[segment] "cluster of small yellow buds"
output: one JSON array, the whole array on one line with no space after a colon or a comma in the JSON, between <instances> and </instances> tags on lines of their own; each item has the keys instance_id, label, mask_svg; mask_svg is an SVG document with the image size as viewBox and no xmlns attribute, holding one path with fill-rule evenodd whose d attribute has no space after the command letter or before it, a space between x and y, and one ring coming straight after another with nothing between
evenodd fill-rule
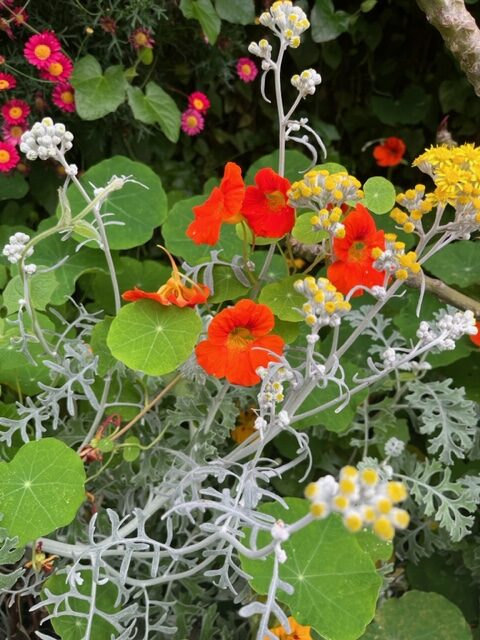
<instances>
[{"instance_id":1,"label":"cluster of small yellow buds","mask_svg":"<svg viewBox=\"0 0 480 640\"><path fill-rule=\"evenodd\" d=\"M402 226L403 230L407 233L411 233L421 226L421 221L424 215L432 210L434 203L429 193L425 198L425 186L421 184L417 184L414 189L409 189L404 193L400 193L397 197L397 203L403 206L408 212L408 213L398 208L393 209L390 216L396 223Z\"/></svg>"},{"instance_id":2,"label":"cluster of small yellow buds","mask_svg":"<svg viewBox=\"0 0 480 640\"><path fill-rule=\"evenodd\" d=\"M252 54L262 58L262 70L268 70L271 66L271 59L272 47L266 39L262 39L257 43L252 41L248 47L248 51Z\"/></svg>"},{"instance_id":3,"label":"cluster of small yellow buds","mask_svg":"<svg viewBox=\"0 0 480 640\"><path fill-rule=\"evenodd\" d=\"M288 368L284 367L277 368L273 374L268 368L262 367L258 367L256 370L257 375L263 380L260 394L258 396L259 405L261 409L266 409L273 406L277 403L283 402L284 398L284 382L291 382L293 378L293 374Z\"/></svg>"},{"instance_id":4,"label":"cluster of small yellow buds","mask_svg":"<svg viewBox=\"0 0 480 640\"><path fill-rule=\"evenodd\" d=\"M338 292L335 286L327 279L322 277L317 279L311 276L308 276L302 280L298 280L294 283L294 287L297 292L306 296L308 301L302 307L301 312L305 319L305 321L312 329L313 333L317 332L321 327L328 326L332 327L340 325L341 317L351 310L351 304L345 301L342 293Z\"/></svg>"},{"instance_id":5,"label":"cluster of small yellow buds","mask_svg":"<svg viewBox=\"0 0 480 640\"><path fill-rule=\"evenodd\" d=\"M305 30L309 28L310 24L304 11L299 7L295 7L290 0L281 0L273 3L268 12L265 12L260 15L259 22L273 31L289 45L293 48L297 48L301 41L300 36Z\"/></svg>"},{"instance_id":6,"label":"cluster of small yellow buds","mask_svg":"<svg viewBox=\"0 0 480 640\"><path fill-rule=\"evenodd\" d=\"M305 495L311 502L311 514L315 517L321 519L326 518L330 513L335 512L342 515L345 527L354 533L365 527L371 527L376 535L384 541L391 541L395 534L395 529L407 529L410 520L408 512L395 506L407 498L407 488L402 482L382 480L377 470L373 468L365 468L360 471L352 466L346 466L341 469L338 482L333 476L328 475L306 486Z\"/></svg>"},{"instance_id":7,"label":"cluster of small yellow buds","mask_svg":"<svg viewBox=\"0 0 480 640\"><path fill-rule=\"evenodd\" d=\"M294 207L311 207L320 209L325 208L329 205L340 206L348 201L358 201L362 199L364 195L361 189L361 183L354 177L344 171L332 173L326 170L316 170L314 169L306 173L303 179L292 184L288 194L290 204Z\"/></svg>"},{"instance_id":8,"label":"cluster of small yellow buds","mask_svg":"<svg viewBox=\"0 0 480 640\"><path fill-rule=\"evenodd\" d=\"M304 97L308 94L313 95L316 90L316 86L321 83L321 77L319 73L313 69L307 69L302 71L300 75L297 74L291 77L291 84L298 90L300 94Z\"/></svg>"},{"instance_id":9,"label":"cluster of small yellow buds","mask_svg":"<svg viewBox=\"0 0 480 640\"><path fill-rule=\"evenodd\" d=\"M373 267L379 271L394 274L396 278L404 280L408 278L410 274L416 274L421 271L421 267L417 260L417 255L413 250L405 254L405 244L397 240L396 234L389 233L385 235L385 251L378 247L373 248L371 254L374 260Z\"/></svg>"},{"instance_id":10,"label":"cluster of small yellow buds","mask_svg":"<svg viewBox=\"0 0 480 640\"><path fill-rule=\"evenodd\" d=\"M342 209L336 206L331 209L324 208L319 210L317 214L311 217L310 221L315 231L327 231L337 238L345 238L345 227L340 221L343 215Z\"/></svg>"}]
</instances>

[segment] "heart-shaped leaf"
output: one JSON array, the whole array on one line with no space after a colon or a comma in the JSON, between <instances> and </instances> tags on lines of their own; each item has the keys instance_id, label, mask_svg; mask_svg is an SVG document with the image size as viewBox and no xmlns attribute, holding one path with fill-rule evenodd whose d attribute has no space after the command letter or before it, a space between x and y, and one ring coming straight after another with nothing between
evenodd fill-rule
<instances>
[{"instance_id":1,"label":"heart-shaped leaf","mask_svg":"<svg viewBox=\"0 0 480 640\"><path fill-rule=\"evenodd\" d=\"M79 60L75 65L71 80L72 85L75 89L75 100L77 113L83 120L95 120L101 118L107 114L115 111L125 98L126 81L124 75L124 71L122 65L117 65L107 68L104 74L98 61L92 55L87 55Z\"/></svg>"},{"instance_id":2,"label":"heart-shaped leaf","mask_svg":"<svg viewBox=\"0 0 480 640\"><path fill-rule=\"evenodd\" d=\"M167 138L172 142L177 142L179 137L181 114L175 102L160 86L153 82L149 82L146 87L145 95L139 87L128 87L127 92L129 104L136 119L146 124L158 124Z\"/></svg>"}]
</instances>

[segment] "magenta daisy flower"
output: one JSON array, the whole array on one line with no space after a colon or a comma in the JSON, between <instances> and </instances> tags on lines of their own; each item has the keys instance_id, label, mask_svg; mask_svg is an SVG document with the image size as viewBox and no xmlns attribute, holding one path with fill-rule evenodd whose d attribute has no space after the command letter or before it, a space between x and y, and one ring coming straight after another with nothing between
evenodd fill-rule
<instances>
[{"instance_id":1,"label":"magenta daisy flower","mask_svg":"<svg viewBox=\"0 0 480 640\"><path fill-rule=\"evenodd\" d=\"M73 69L73 65L71 60L67 56L62 53L56 53L51 56L47 64L43 68L40 74L43 79L58 83L67 81L71 76Z\"/></svg>"},{"instance_id":2,"label":"magenta daisy flower","mask_svg":"<svg viewBox=\"0 0 480 640\"><path fill-rule=\"evenodd\" d=\"M45 31L45 32L32 36L28 39L24 49L24 55L28 62L39 69L44 69L49 62L52 56L61 51L61 44L53 32L49 31Z\"/></svg>"},{"instance_id":3,"label":"magenta daisy flower","mask_svg":"<svg viewBox=\"0 0 480 640\"><path fill-rule=\"evenodd\" d=\"M194 109L189 108L182 113L181 120L181 128L187 135L192 136L198 135L204 128L204 118L200 112Z\"/></svg>"},{"instance_id":4,"label":"magenta daisy flower","mask_svg":"<svg viewBox=\"0 0 480 640\"><path fill-rule=\"evenodd\" d=\"M238 59L236 66L237 73L241 80L246 83L252 82L256 77L258 73L258 69L254 61L245 57L243 57Z\"/></svg>"},{"instance_id":5,"label":"magenta daisy flower","mask_svg":"<svg viewBox=\"0 0 480 640\"><path fill-rule=\"evenodd\" d=\"M3 137L5 141L15 146L19 144L22 134L26 131L26 127L24 123L17 124L13 124L13 125L5 123L2 128Z\"/></svg>"},{"instance_id":6,"label":"magenta daisy flower","mask_svg":"<svg viewBox=\"0 0 480 640\"><path fill-rule=\"evenodd\" d=\"M12 9L14 15L13 20L16 26L22 26L27 23L29 17L27 13L23 7L16 7Z\"/></svg>"},{"instance_id":7,"label":"magenta daisy flower","mask_svg":"<svg viewBox=\"0 0 480 640\"><path fill-rule=\"evenodd\" d=\"M130 43L132 44L135 49L148 48L153 48L155 41L152 35L152 31L144 27L140 27L133 31L129 38Z\"/></svg>"},{"instance_id":8,"label":"magenta daisy flower","mask_svg":"<svg viewBox=\"0 0 480 640\"><path fill-rule=\"evenodd\" d=\"M14 145L4 141L0 141L0 172L8 172L16 166L20 160L20 157Z\"/></svg>"},{"instance_id":9,"label":"magenta daisy flower","mask_svg":"<svg viewBox=\"0 0 480 640\"><path fill-rule=\"evenodd\" d=\"M52 93L52 99L53 103L63 111L68 112L75 112L75 103L74 90L72 86L68 83L58 83L55 87Z\"/></svg>"},{"instance_id":10,"label":"magenta daisy flower","mask_svg":"<svg viewBox=\"0 0 480 640\"><path fill-rule=\"evenodd\" d=\"M17 124L23 124L27 118L30 113L30 107L25 101L17 99L11 99L4 104L1 109L2 114L8 124L14 125Z\"/></svg>"},{"instance_id":11,"label":"magenta daisy flower","mask_svg":"<svg viewBox=\"0 0 480 640\"><path fill-rule=\"evenodd\" d=\"M197 91L192 93L188 96L188 102L190 108L202 113L206 112L210 107L210 102L207 96L201 92Z\"/></svg>"},{"instance_id":12,"label":"magenta daisy flower","mask_svg":"<svg viewBox=\"0 0 480 640\"><path fill-rule=\"evenodd\" d=\"M16 79L13 75L6 73L0 72L0 91L3 91L15 88L16 84Z\"/></svg>"}]
</instances>

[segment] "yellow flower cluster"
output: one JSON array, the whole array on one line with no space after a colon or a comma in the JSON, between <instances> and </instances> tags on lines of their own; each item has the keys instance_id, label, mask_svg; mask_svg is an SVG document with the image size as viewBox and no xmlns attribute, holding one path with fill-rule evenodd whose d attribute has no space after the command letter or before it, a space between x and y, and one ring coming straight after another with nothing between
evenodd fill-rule
<instances>
[{"instance_id":1,"label":"yellow flower cluster","mask_svg":"<svg viewBox=\"0 0 480 640\"><path fill-rule=\"evenodd\" d=\"M341 514L346 528L352 532L356 532L366 526L371 527L376 535L383 540L388 541L392 540L395 534L395 529L405 529L408 525L410 520L408 512L395 506L407 498L407 489L403 483L395 481L382 481L376 469L372 468L364 468L361 472L351 465L341 468L338 482L331 476L325 476L316 482L313 482L306 486L305 495L311 502L311 514L317 518L323 519L333 512Z\"/></svg>"},{"instance_id":2,"label":"yellow flower cluster","mask_svg":"<svg viewBox=\"0 0 480 640\"><path fill-rule=\"evenodd\" d=\"M341 316L351 310L351 304L345 301L342 293L338 292L335 286L327 279L322 277L317 279L311 276L308 276L302 280L295 281L294 287L297 292L306 296L308 300L302 307L301 311L305 318L305 322L314 329L318 329L324 326L337 326L340 322Z\"/></svg>"},{"instance_id":3,"label":"yellow flower cluster","mask_svg":"<svg viewBox=\"0 0 480 640\"><path fill-rule=\"evenodd\" d=\"M385 236L385 251L378 247L372 248L371 256L375 261L373 265L375 269L389 273L394 274L396 278L404 280L408 278L410 274L416 274L421 271L421 267L418 261L417 255L413 250L405 254L405 243L398 241L396 234L388 233Z\"/></svg>"},{"instance_id":4,"label":"yellow flower cluster","mask_svg":"<svg viewBox=\"0 0 480 640\"><path fill-rule=\"evenodd\" d=\"M343 213L341 208L336 206L329 211L328 209L324 208L318 211L318 214L311 217L310 221L315 230L324 230L329 231L337 238L345 238L345 227L340 222Z\"/></svg>"},{"instance_id":5,"label":"yellow flower cluster","mask_svg":"<svg viewBox=\"0 0 480 640\"><path fill-rule=\"evenodd\" d=\"M407 233L412 233L419 225L424 215L432 210L434 203L430 193L425 197L425 185L419 184L413 189L409 189L404 193L400 193L396 199L398 204L402 205L408 212L403 211L399 208L394 208L389 216L398 224L402 226L403 230Z\"/></svg>"}]
</instances>

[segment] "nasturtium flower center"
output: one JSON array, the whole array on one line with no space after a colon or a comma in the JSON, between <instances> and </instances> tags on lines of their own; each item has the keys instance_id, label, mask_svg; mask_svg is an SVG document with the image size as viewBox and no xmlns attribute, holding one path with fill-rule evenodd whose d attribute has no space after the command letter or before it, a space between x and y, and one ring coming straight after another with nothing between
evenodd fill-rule
<instances>
[{"instance_id":1,"label":"nasturtium flower center","mask_svg":"<svg viewBox=\"0 0 480 640\"><path fill-rule=\"evenodd\" d=\"M361 261L364 259L365 243L360 241L355 241L352 245L348 253L349 259L353 261Z\"/></svg>"},{"instance_id":2,"label":"nasturtium flower center","mask_svg":"<svg viewBox=\"0 0 480 640\"><path fill-rule=\"evenodd\" d=\"M285 197L283 193L279 191L275 191L267 194L266 195L268 201L268 205L271 210L275 211L284 207L285 205Z\"/></svg>"},{"instance_id":3,"label":"nasturtium flower center","mask_svg":"<svg viewBox=\"0 0 480 640\"><path fill-rule=\"evenodd\" d=\"M248 344L254 340L254 337L248 329L244 327L237 327L230 333L228 339L227 343L229 348L242 349L248 346Z\"/></svg>"},{"instance_id":4,"label":"nasturtium flower center","mask_svg":"<svg viewBox=\"0 0 480 640\"><path fill-rule=\"evenodd\" d=\"M9 114L11 118L17 119L21 117L23 113L22 109L19 107L12 107L11 109L10 107Z\"/></svg>"},{"instance_id":5,"label":"nasturtium flower center","mask_svg":"<svg viewBox=\"0 0 480 640\"><path fill-rule=\"evenodd\" d=\"M10 153L6 150L2 149L4 150L0 150L0 162L1 164L8 163L10 159Z\"/></svg>"},{"instance_id":6,"label":"nasturtium flower center","mask_svg":"<svg viewBox=\"0 0 480 640\"><path fill-rule=\"evenodd\" d=\"M51 48L47 45L43 44L40 44L35 47L34 52L36 57L41 60L45 60L49 58L52 52L51 53Z\"/></svg>"}]
</instances>

